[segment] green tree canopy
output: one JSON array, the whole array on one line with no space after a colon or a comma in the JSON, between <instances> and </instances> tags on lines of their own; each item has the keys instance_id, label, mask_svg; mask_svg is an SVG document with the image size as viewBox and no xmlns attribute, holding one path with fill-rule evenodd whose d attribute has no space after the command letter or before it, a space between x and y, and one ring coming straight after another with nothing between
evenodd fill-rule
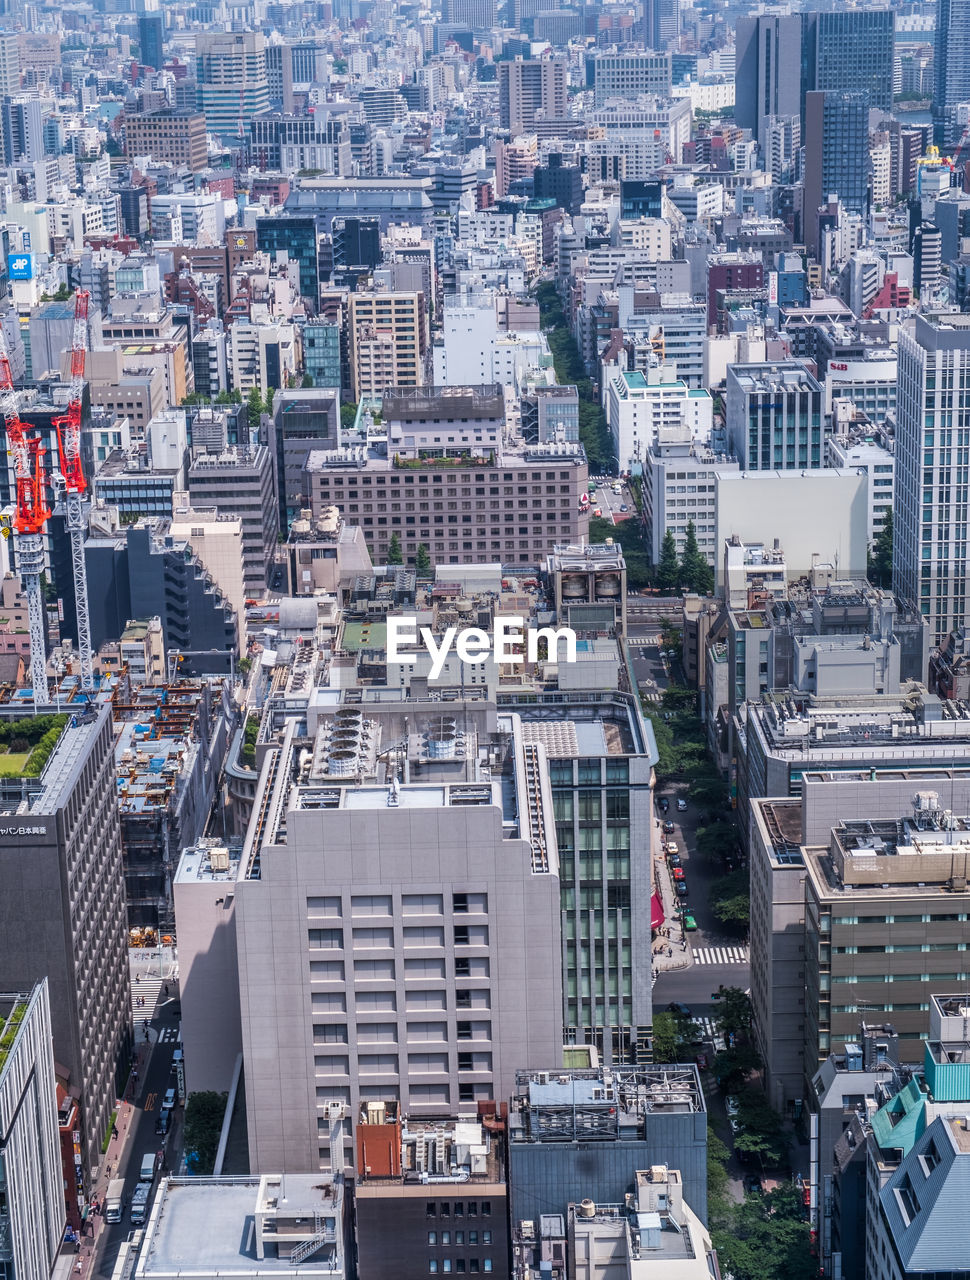
<instances>
[{"instance_id":1,"label":"green tree canopy","mask_svg":"<svg viewBox=\"0 0 970 1280\"><path fill-rule=\"evenodd\" d=\"M658 1063L677 1062L679 1043L676 1023L671 1012L662 1012L654 1015L652 1028L654 1061Z\"/></svg>"},{"instance_id":2,"label":"green tree canopy","mask_svg":"<svg viewBox=\"0 0 970 1280\"><path fill-rule=\"evenodd\" d=\"M893 544L894 538L892 509L887 512L884 523L872 546L869 557L869 577L873 585L883 588L891 588L893 572Z\"/></svg>"},{"instance_id":3,"label":"green tree canopy","mask_svg":"<svg viewBox=\"0 0 970 1280\"><path fill-rule=\"evenodd\" d=\"M430 572L432 565L431 559L428 548L423 542L418 547L416 553L416 569L419 574L426 574Z\"/></svg>"},{"instance_id":4,"label":"green tree canopy","mask_svg":"<svg viewBox=\"0 0 970 1280\"><path fill-rule=\"evenodd\" d=\"M392 534L389 544L387 555L387 563L390 565L399 565L403 564L403 557L401 545L398 534L396 532Z\"/></svg>"},{"instance_id":5,"label":"green tree canopy","mask_svg":"<svg viewBox=\"0 0 970 1280\"><path fill-rule=\"evenodd\" d=\"M765 1196L748 1196L741 1205L731 1205L725 1217L712 1231L712 1239L717 1251L722 1274L730 1274L737 1280L808 1280L818 1274L818 1258L814 1256L808 1225L804 1220L800 1191L795 1185L787 1184Z\"/></svg>"},{"instance_id":6,"label":"green tree canopy","mask_svg":"<svg viewBox=\"0 0 970 1280\"><path fill-rule=\"evenodd\" d=\"M658 588L663 592L668 594L676 591L680 578L680 567L677 554L676 544L672 530L668 529L664 536L657 566L656 579Z\"/></svg>"},{"instance_id":7,"label":"green tree canopy","mask_svg":"<svg viewBox=\"0 0 970 1280\"><path fill-rule=\"evenodd\" d=\"M188 1096L184 1116L184 1148L187 1160L196 1174L203 1175L211 1174L215 1163L228 1094L211 1091L197 1091Z\"/></svg>"},{"instance_id":8,"label":"green tree canopy","mask_svg":"<svg viewBox=\"0 0 970 1280\"><path fill-rule=\"evenodd\" d=\"M710 900L713 905L713 914L721 923L746 932L749 926L750 906L749 876L747 870L737 870L712 882L710 886Z\"/></svg>"},{"instance_id":9,"label":"green tree canopy","mask_svg":"<svg viewBox=\"0 0 970 1280\"><path fill-rule=\"evenodd\" d=\"M690 520L687 525L684 544L680 565L680 585L687 591L696 592L700 590L701 585L706 585L710 571L706 561L699 549L694 522Z\"/></svg>"}]
</instances>

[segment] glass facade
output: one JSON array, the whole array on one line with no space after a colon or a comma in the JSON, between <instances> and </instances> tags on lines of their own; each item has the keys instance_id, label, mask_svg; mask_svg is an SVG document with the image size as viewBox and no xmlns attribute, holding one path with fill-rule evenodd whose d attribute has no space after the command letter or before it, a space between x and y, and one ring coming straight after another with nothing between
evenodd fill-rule
<instances>
[{"instance_id":1,"label":"glass facade","mask_svg":"<svg viewBox=\"0 0 970 1280\"><path fill-rule=\"evenodd\" d=\"M334 324L312 323L305 326L303 333L303 348L305 373L310 376L314 387L327 387L340 388L341 382L340 327Z\"/></svg>"}]
</instances>

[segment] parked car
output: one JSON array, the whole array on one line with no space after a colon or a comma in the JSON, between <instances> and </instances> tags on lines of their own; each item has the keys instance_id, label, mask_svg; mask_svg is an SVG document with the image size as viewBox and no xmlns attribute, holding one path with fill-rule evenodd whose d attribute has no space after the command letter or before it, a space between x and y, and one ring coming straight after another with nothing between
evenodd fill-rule
<instances>
[{"instance_id":1,"label":"parked car","mask_svg":"<svg viewBox=\"0 0 970 1280\"><path fill-rule=\"evenodd\" d=\"M679 897L686 897L688 893L688 888L686 882L682 880L680 880L675 883L675 890Z\"/></svg>"},{"instance_id":2,"label":"parked car","mask_svg":"<svg viewBox=\"0 0 970 1280\"><path fill-rule=\"evenodd\" d=\"M666 834L673 834L675 831L675 824L669 820L663 823L663 832Z\"/></svg>"},{"instance_id":3,"label":"parked car","mask_svg":"<svg viewBox=\"0 0 970 1280\"><path fill-rule=\"evenodd\" d=\"M160 1110L155 1129L156 1134L164 1136L169 1130L171 1119L171 1110L164 1107Z\"/></svg>"},{"instance_id":4,"label":"parked car","mask_svg":"<svg viewBox=\"0 0 970 1280\"><path fill-rule=\"evenodd\" d=\"M687 931L696 931L698 927L694 915L689 912L685 912L683 919L684 929Z\"/></svg>"},{"instance_id":5,"label":"parked car","mask_svg":"<svg viewBox=\"0 0 970 1280\"><path fill-rule=\"evenodd\" d=\"M628 512L629 508L627 504L622 504L619 508L620 513Z\"/></svg>"},{"instance_id":6,"label":"parked car","mask_svg":"<svg viewBox=\"0 0 970 1280\"><path fill-rule=\"evenodd\" d=\"M667 1011L673 1013L678 1013L690 1018L692 1014L690 1007L687 1004L680 1002L670 1002L667 1006Z\"/></svg>"},{"instance_id":7,"label":"parked car","mask_svg":"<svg viewBox=\"0 0 970 1280\"><path fill-rule=\"evenodd\" d=\"M685 871L681 865L673 866L672 873L674 880L679 882L686 880Z\"/></svg>"},{"instance_id":8,"label":"parked car","mask_svg":"<svg viewBox=\"0 0 970 1280\"><path fill-rule=\"evenodd\" d=\"M170 1087L165 1092L162 1103L162 1108L170 1110L175 1107L176 1097L176 1092L175 1088Z\"/></svg>"},{"instance_id":9,"label":"parked car","mask_svg":"<svg viewBox=\"0 0 970 1280\"><path fill-rule=\"evenodd\" d=\"M662 813L667 814L669 807L669 800L665 797L661 797L659 801L659 805Z\"/></svg>"},{"instance_id":10,"label":"parked car","mask_svg":"<svg viewBox=\"0 0 970 1280\"><path fill-rule=\"evenodd\" d=\"M664 845L664 851L668 856L680 853L679 852L679 848L675 841L667 841Z\"/></svg>"},{"instance_id":11,"label":"parked car","mask_svg":"<svg viewBox=\"0 0 970 1280\"><path fill-rule=\"evenodd\" d=\"M677 807L678 811L683 812L687 811L688 806L687 801L682 798L677 798Z\"/></svg>"},{"instance_id":12,"label":"parked car","mask_svg":"<svg viewBox=\"0 0 970 1280\"><path fill-rule=\"evenodd\" d=\"M679 854L676 853L668 855L668 865L672 868L679 868L683 864Z\"/></svg>"},{"instance_id":13,"label":"parked car","mask_svg":"<svg viewBox=\"0 0 970 1280\"><path fill-rule=\"evenodd\" d=\"M749 1173L744 1175L743 1184L745 1192L751 1194L762 1194L764 1189L760 1176L755 1173Z\"/></svg>"}]
</instances>

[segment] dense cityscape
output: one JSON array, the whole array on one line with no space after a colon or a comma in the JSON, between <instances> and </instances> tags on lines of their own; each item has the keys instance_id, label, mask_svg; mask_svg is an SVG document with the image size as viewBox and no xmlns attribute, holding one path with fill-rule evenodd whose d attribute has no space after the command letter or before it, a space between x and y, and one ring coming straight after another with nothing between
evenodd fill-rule
<instances>
[{"instance_id":1,"label":"dense cityscape","mask_svg":"<svg viewBox=\"0 0 970 1280\"><path fill-rule=\"evenodd\" d=\"M0 0L0 841L0 1280L408 1280L447 1274L517 1280L947 1280L970 1276L970 541L970 0L906 0L887 8L830 0L75 0Z\"/></svg>"}]
</instances>

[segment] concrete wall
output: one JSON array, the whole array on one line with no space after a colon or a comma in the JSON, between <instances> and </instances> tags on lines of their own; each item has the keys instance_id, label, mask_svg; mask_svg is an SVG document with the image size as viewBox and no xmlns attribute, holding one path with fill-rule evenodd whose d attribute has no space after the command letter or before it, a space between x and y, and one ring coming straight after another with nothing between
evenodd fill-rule
<instances>
[{"instance_id":1,"label":"concrete wall","mask_svg":"<svg viewBox=\"0 0 970 1280\"><path fill-rule=\"evenodd\" d=\"M744 543L761 542L770 547L778 537L791 578L808 574L814 561L836 564L839 578L865 577L868 521L868 491L866 477L852 472L828 470L799 472L716 472L716 547L737 534ZM715 564L718 586L722 585L723 566Z\"/></svg>"},{"instance_id":2,"label":"concrete wall","mask_svg":"<svg viewBox=\"0 0 970 1280\"><path fill-rule=\"evenodd\" d=\"M324 1105L344 1101L356 1116L362 1100L400 1099L402 1113L419 1116L456 1114L459 1108L457 1052L472 1052L483 1065L460 1076L475 1086L475 1098L503 1098L511 1094L516 1069L556 1064L562 1054L562 993L559 878L554 874L532 874L530 847L520 840L503 839L501 810L493 806L383 807L288 812L286 844L262 847L260 880L240 880L237 891L240 992L251 1166L293 1172L314 1171L329 1164ZM471 961L471 976L456 985L470 993L472 1008L456 1006L455 928L467 924L478 944L458 948ZM469 912L454 912L453 893L469 894ZM471 1022L475 1039L458 1039L459 1022Z\"/></svg>"}]
</instances>

